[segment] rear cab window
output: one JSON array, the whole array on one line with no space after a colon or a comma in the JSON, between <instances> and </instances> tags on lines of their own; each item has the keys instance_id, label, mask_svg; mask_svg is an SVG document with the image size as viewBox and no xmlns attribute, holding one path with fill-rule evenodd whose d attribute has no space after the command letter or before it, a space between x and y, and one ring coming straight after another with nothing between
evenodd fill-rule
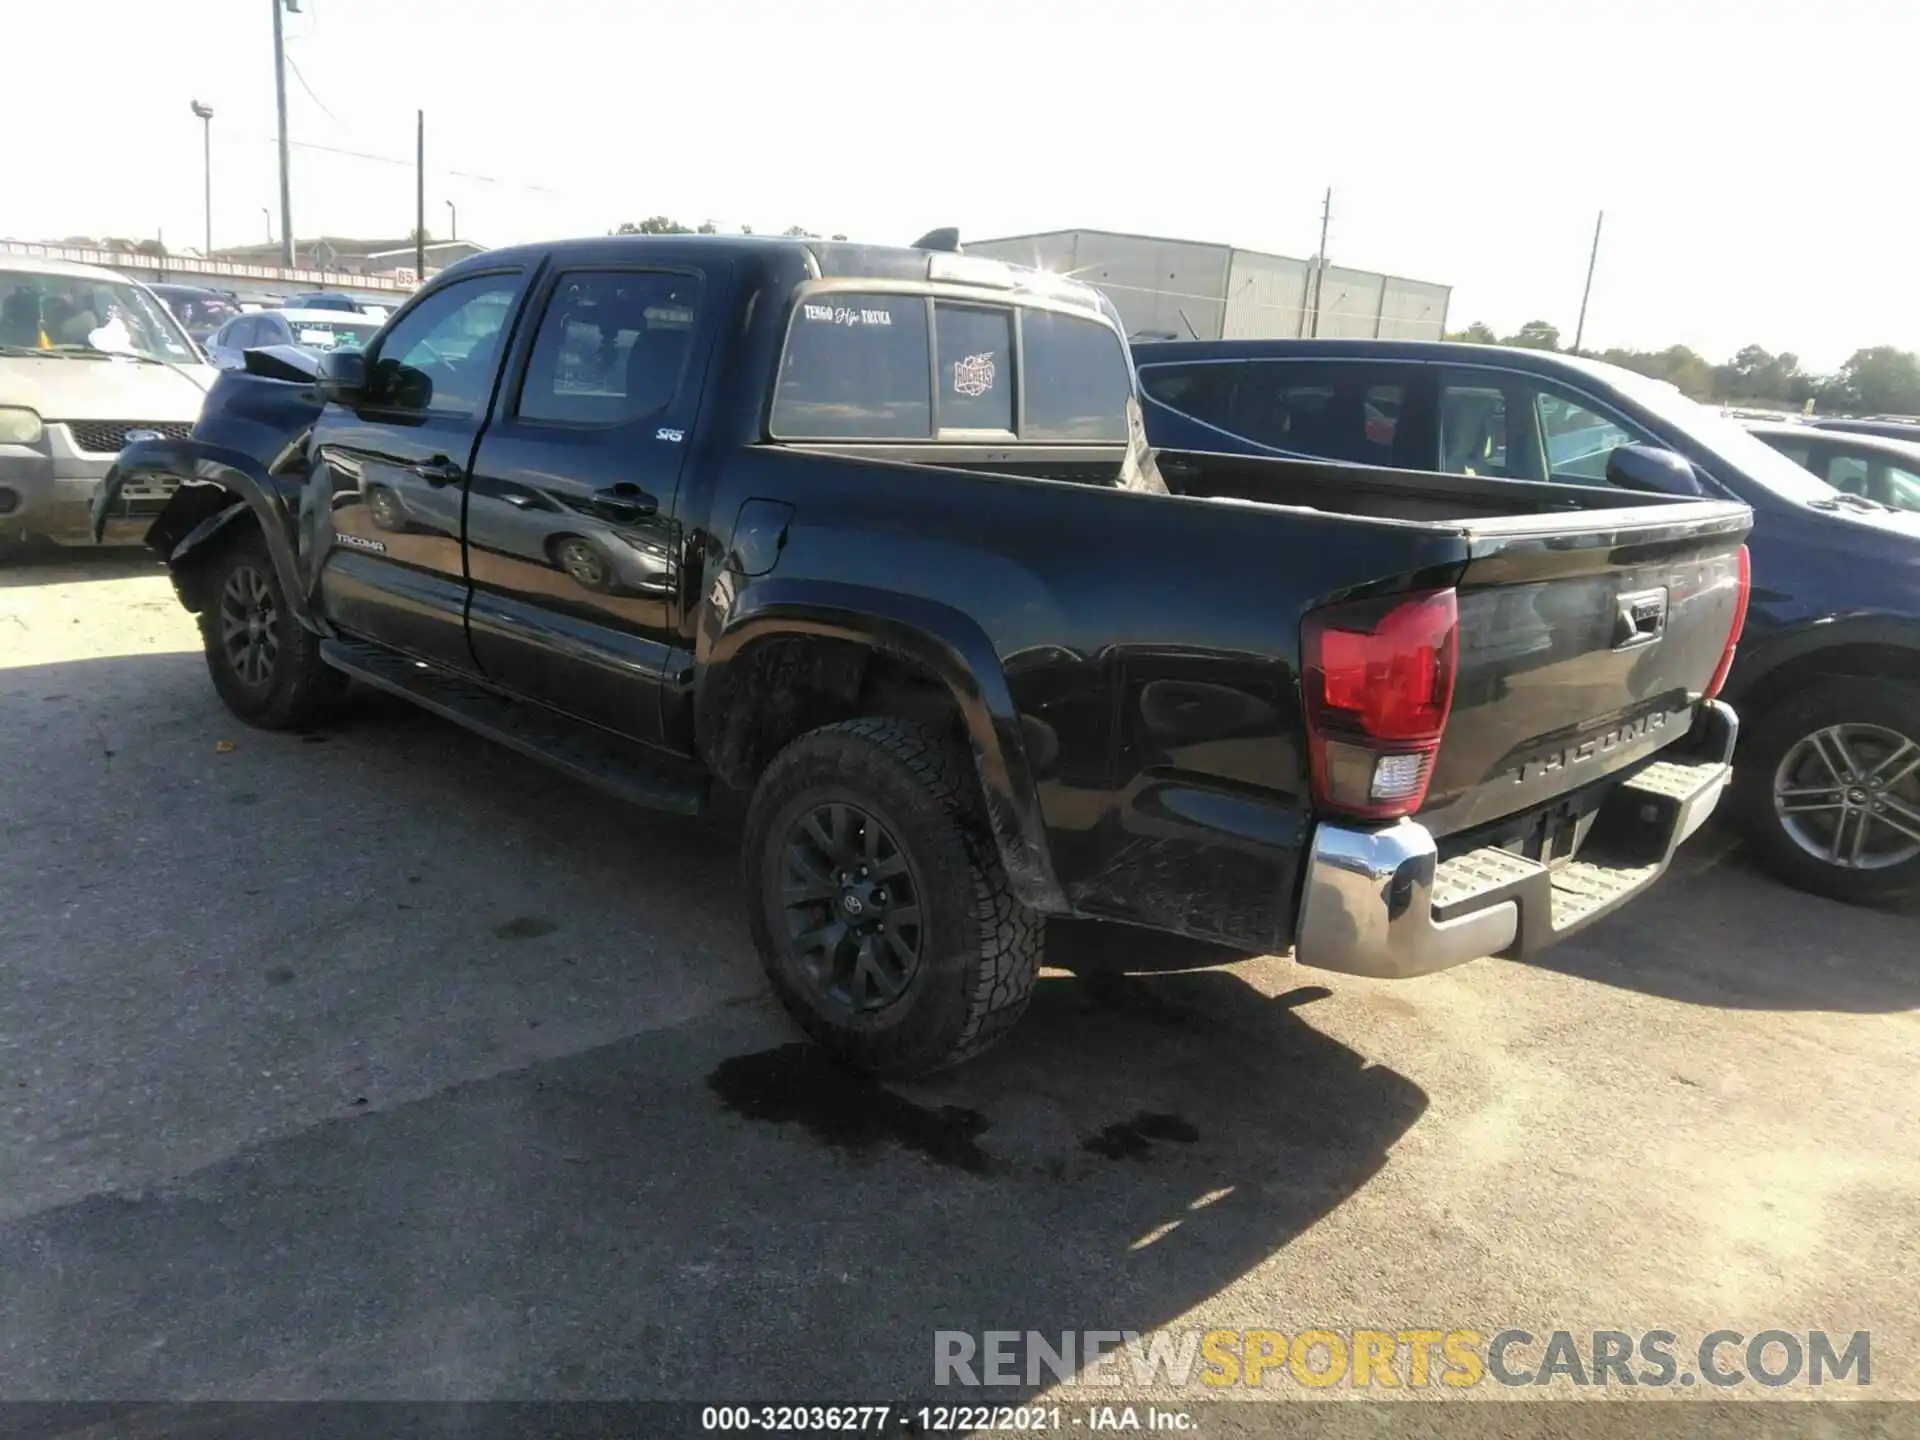
<instances>
[{"instance_id":1,"label":"rear cab window","mask_svg":"<svg viewBox=\"0 0 1920 1440\"><path fill-rule=\"evenodd\" d=\"M902 440L931 438L933 421L927 305L924 296L835 293L801 301L796 307L779 373L772 415L772 434L784 439Z\"/></svg>"},{"instance_id":2,"label":"rear cab window","mask_svg":"<svg viewBox=\"0 0 1920 1440\"><path fill-rule=\"evenodd\" d=\"M1021 317L1024 358L1026 362L1025 393L1026 409L1021 435L1024 440L1062 441L1094 444L1125 443L1128 438L1127 415L1134 387L1121 341L1112 329L1092 320L1048 310L1026 308Z\"/></svg>"},{"instance_id":3,"label":"rear cab window","mask_svg":"<svg viewBox=\"0 0 1920 1440\"><path fill-rule=\"evenodd\" d=\"M1128 444L1132 378L1122 340L1106 322L1024 303L835 290L804 295L792 315L772 408L770 430L775 439L856 441L1014 440L1020 443Z\"/></svg>"}]
</instances>

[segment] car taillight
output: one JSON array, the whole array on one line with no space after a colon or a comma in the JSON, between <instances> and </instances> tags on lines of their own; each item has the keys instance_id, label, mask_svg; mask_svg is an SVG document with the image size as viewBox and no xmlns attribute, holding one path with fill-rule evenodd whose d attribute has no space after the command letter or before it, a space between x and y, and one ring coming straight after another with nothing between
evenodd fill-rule
<instances>
[{"instance_id":1,"label":"car taillight","mask_svg":"<svg viewBox=\"0 0 1920 1440\"><path fill-rule=\"evenodd\" d=\"M1732 621L1721 658L1705 692L1705 698L1715 698L1723 688L1728 678L1748 613L1751 587L1751 569L1748 548L1743 545L1738 553L1738 589Z\"/></svg>"},{"instance_id":2,"label":"car taillight","mask_svg":"<svg viewBox=\"0 0 1920 1440\"><path fill-rule=\"evenodd\" d=\"M1423 803L1452 703L1458 658L1458 607L1455 591L1448 589L1326 607L1308 614L1302 629L1302 685L1314 796L1319 805L1361 818L1384 819L1412 814Z\"/></svg>"}]
</instances>

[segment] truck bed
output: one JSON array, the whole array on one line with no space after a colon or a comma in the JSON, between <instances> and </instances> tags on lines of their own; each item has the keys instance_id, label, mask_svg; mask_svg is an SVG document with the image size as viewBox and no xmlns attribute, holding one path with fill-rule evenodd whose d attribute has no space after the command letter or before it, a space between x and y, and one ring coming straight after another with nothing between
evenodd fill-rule
<instances>
[{"instance_id":1,"label":"truck bed","mask_svg":"<svg viewBox=\"0 0 1920 1440\"><path fill-rule=\"evenodd\" d=\"M1242 501L1372 519L1455 526L1486 520L1576 514L1584 511L1659 508L1705 503L1652 494L1628 494L1610 487L1586 487L1302 460L1158 450L1155 457L1169 492L1187 497Z\"/></svg>"}]
</instances>

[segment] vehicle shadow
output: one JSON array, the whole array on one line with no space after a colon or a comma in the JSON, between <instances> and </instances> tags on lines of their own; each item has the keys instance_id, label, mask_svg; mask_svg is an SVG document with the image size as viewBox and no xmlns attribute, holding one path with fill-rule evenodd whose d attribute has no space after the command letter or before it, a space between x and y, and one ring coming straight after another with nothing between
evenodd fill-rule
<instances>
[{"instance_id":1,"label":"vehicle shadow","mask_svg":"<svg viewBox=\"0 0 1920 1440\"><path fill-rule=\"evenodd\" d=\"M633 1039L399 1107L326 1122L141 1194L98 1196L0 1229L10 1294L0 1340L13 1359L12 1398L114 1395L166 1398L714 1398L716 1378L731 1375L730 1393L798 1400L932 1396L935 1331L1145 1330L1172 1321L1271 1256L1368 1180L1426 1104L1418 1087L1319 1034L1285 998L1268 999L1225 972L1198 972L1134 981L1102 992L1065 977L1044 979L1027 1022L1003 1050L932 1085L886 1088L828 1064L813 1047L768 1036L767 1016L731 1015ZM965 1396L1011 1401L1035 1386Z\"/></svg>"},{"instance_id":2,"label":"vehicle shadow","mask_svg":"<svg viewBox=\"0 0 1920 1440\"><path fill-rule=\"evenodd\" d=\"M1526 962L1580 978L1682 1002L1716 1007L1857 1013L1891 1013L1920 1006L1920 962L1916 962L1915 925L1920 906L1888 911L1850 906L1791 889L1760 868L1724 821L1717 819L1684 847L1667 875L1625 909Z\"/></svg>"},{"instance_id":3,"label":"vehicle shadow","mask_svg":"<svg viewBox=\"0 0 1920 1440\"><path fill-rule=\"evenodd\" d=\"M728 825L640 814L426 716L361 705L322 745L234 730L202 696L193 655L16 669L1 696L41 706L45 690L120 708L146 739L110 761L51 721L42 734L86 764L136 767L65 786L21 818L65 825L63 858L34 873L56 928L22 933L67 986L127 1007L90 1010L100 1038L80 1083L114 1092L88 1116L126 1150L148 1143L136 1122L99 1113L149 1088L169 1098L148 1127L171 1132L134 1184L65 1193L0 1225L0 1342L11 1398L653 1398L778 1397L784 1400L932 1396L936 1330L1143 1330L1173 1322L1276 1254L1365 1184L1428 1106L1422 1089L1315 1028L1312 987L1273 997L1189 945L1107 927L1064 927L1026 1019L1001 1049L914 1085L882 1085L829 1064L753 984ZM256 855L246 892L182 880L101 906L79 902L82 879L122 842L121 810L89 819L90 793L159 796L143 826L170 812L168 873L203 877ZM557 973L625 1037L501 1063L501 1039L562 1008ZM424 1063L408 1046L454 1047L478 1032L471 1068L438 1087L391 1095ZM716 971L668 1024L646 1011L670 992L636 970ZM174 1168L214 1126L216 1103L241 1112L245 1136ZM496 920L541 895L554 925ZM1039 1387L1022 1385L944 1398L1014 1400ZM364 1069L311 1056L373 1052ZM265 966L264 996L235 1000Z\"/></svg>"},{"instance_id":4,"label":"vehicle shadow","mask_svg":"<svg viewBox=\"0 0 1920 1440\"><path fill-rule=\"evenodd\" d=\"M150 574L165 574L163 563L142 545L91 546L87 545L62 546L48 542L0 542L0 589L124 579Z\"/></svg>"}]
</instances>

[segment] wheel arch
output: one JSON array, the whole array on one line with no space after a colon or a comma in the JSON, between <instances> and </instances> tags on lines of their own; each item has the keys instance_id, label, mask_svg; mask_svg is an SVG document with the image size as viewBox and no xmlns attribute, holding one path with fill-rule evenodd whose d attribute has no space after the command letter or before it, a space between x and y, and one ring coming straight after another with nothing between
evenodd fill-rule
<instances>
[{"instance_id":1,"label":"wheel arch","mask_svg":"<svg viewBox=\"0 0 1920 1440\"><path fill-rule=\"evenodd\" d=\"M1879 616L1845 618L1804 627L1772 640L1755 651L1751 663L1736 666L1727 700L1744 715L1756 719L1778 698L1814 681L1843 677L1887 680L1920 685L1920 622Z\"/></svg>"},{"instance_id":2,"label":"wheel arch","mask_svg":"<svg viewBox=\"0 0 1920 1440\"><path fill-rule=\"evenodd\" d=\"M990 640L971 617L940 603L894 592L836 583L793 586L761 582L728 617L723 630L702 645L693 701L696 744L703 759L725 784L745 788L787 742L808 730L865 713L891 713L933 724L945 720L968 746L987 819L1010 881L1022 903L1050 913L1067 913L1069 907L1053 871L1043 818L1006 676ZM768 690L779 703L761 703L751 697Z\"/></svg>"},{"instance_id":3,"label":"wheel arch","mask_svg":"<svg viewBox=\"0 0 1920 1440\"><path fill-rule=\"evenodd\" d=\"M123 451L99 489L94 508L96 533L125 480L140 475L177 482L177 488L147 530L144 542L169 565L182 603L196 612L205 604L197 574L231 527L252 518L263 535L284 595L295 619L310 631L319 629L302 576L295 541L297 518L277 484L248 455L192 440L139 442Z\"/></svg>"}]
</instances>

